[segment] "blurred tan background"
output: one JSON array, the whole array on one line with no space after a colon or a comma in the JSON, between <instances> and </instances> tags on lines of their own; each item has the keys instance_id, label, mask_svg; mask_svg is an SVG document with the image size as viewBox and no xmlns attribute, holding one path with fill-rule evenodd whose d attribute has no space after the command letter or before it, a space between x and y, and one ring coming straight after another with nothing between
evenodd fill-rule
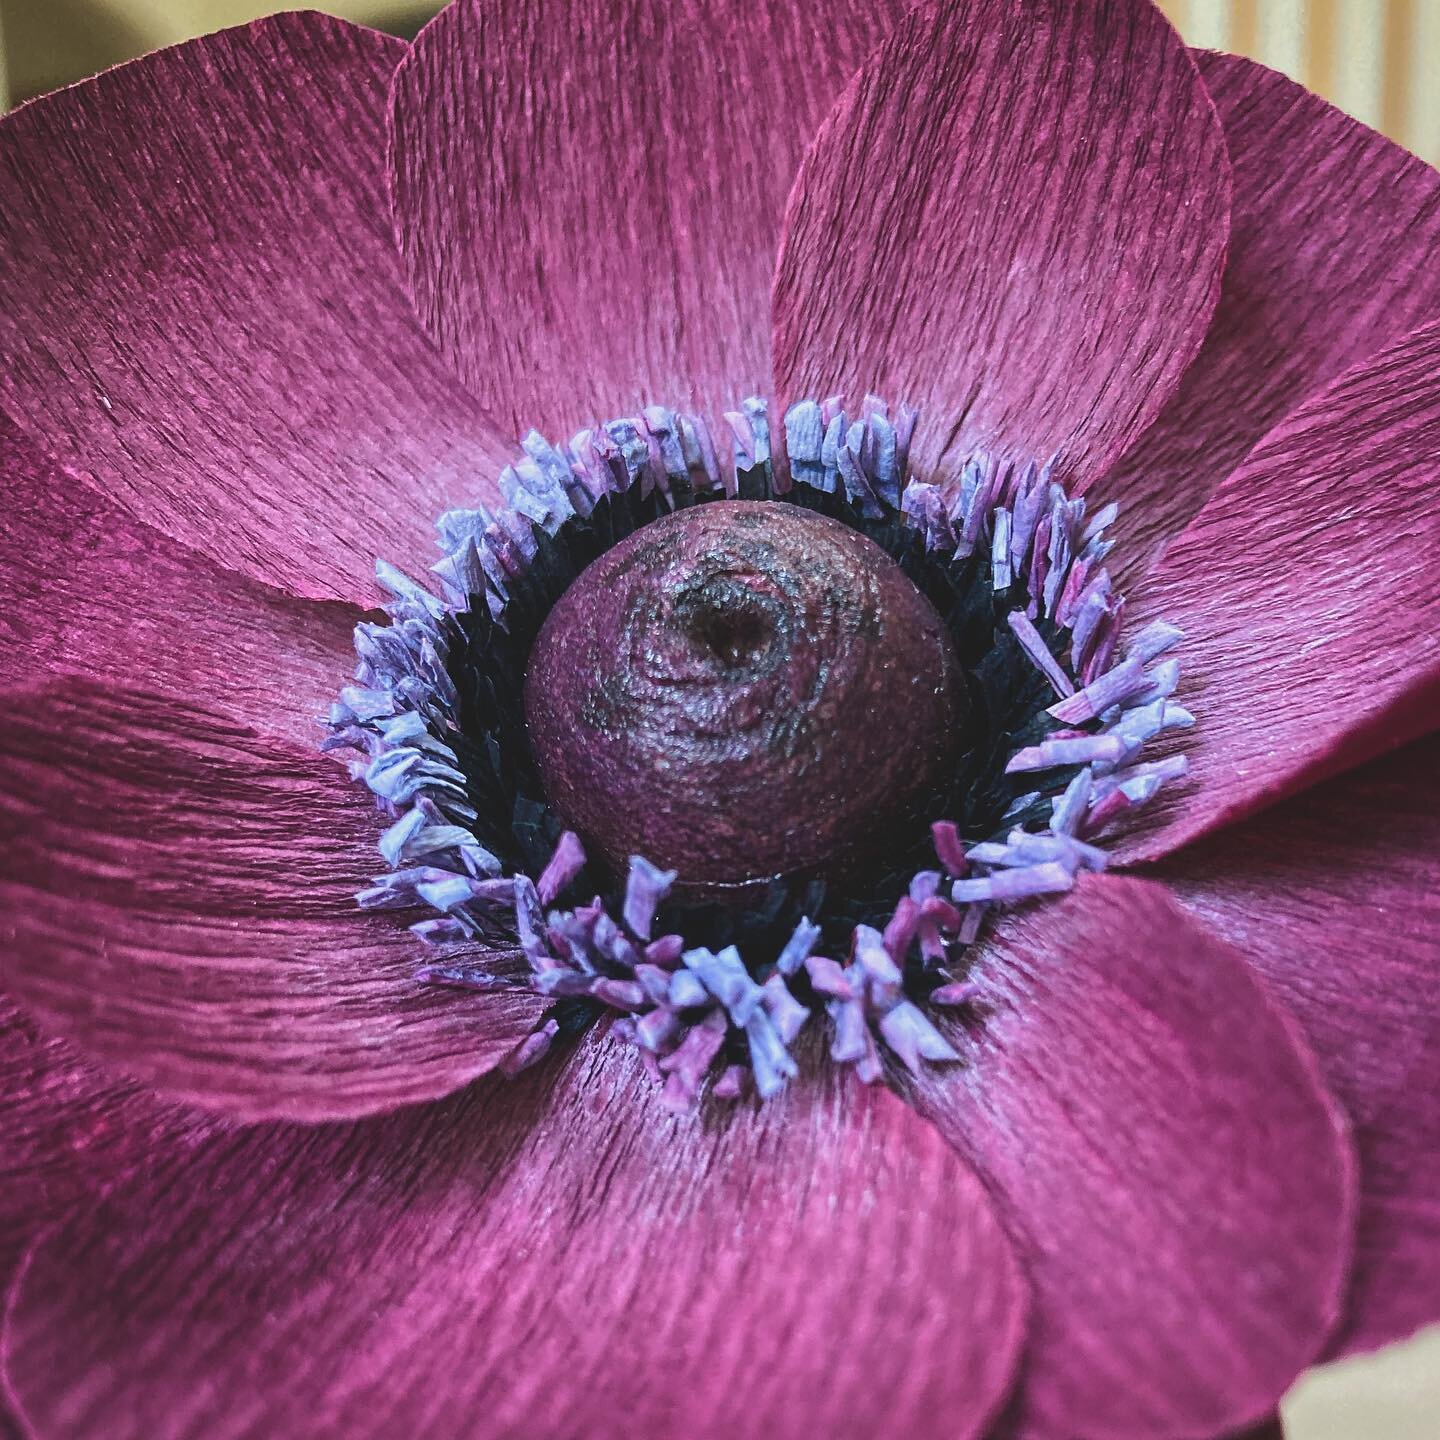
<instances>
[{"instance_id":1,"label":"blurred tan background","mask_svg":"<svg viewBox=\"0 0 1440 1440\"><path fill-rule=\"evenodd\" d=\"M13 104L139 54L197 35L284 9L316 8L406 35L442 6L439 0L291 0L140 0L0 0L0 45L9 103Z\"/></svg>"},{"instance_id":2,"label":"blurred tan background","mask_svg":"<svg viewBox=\"0 0 1440 1440\"><path fill-rule=\"evenodd\" d=\"M1440 162L1440 0L1160 0L1161 6L1191 44L1248 55L1295 78L1366 123L1388 134L1434 165ZM1439 1422L1426 1439L1440 1436Z\"/></svg>"},{"instance_id":3,"label":"blurred tan background","mask_svg":"<svg viewBox=\"0 0 1440 1440\"><path fill-rule=\"evenodd\" d=\"M1161 0L1162 7L1191 44L1246 54L1287 73L1433 163L1440 163L1440 0ZM287 6L256 0L0 0L0 109L148 50ZM1440 1333L1440 1328L1385 1353L1315 1371L1298 1386L1284 1408L1288 1434L1295 1440L1440 1440ZM440 5L413 0L316 0L315 7L403 34L412 33Z\"/></svg>"}]
</instances>

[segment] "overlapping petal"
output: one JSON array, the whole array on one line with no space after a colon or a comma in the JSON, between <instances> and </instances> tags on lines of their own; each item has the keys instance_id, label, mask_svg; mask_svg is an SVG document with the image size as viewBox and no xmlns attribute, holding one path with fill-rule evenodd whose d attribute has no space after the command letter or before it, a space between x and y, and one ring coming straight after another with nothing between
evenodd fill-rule
<instances>
[{"instance_id":1,"label":"overlapping petal","mask_svg":"<svg viewBox=\"0 0 1440 1440\"><path fill-rule=\"evenodd\" d=\"M1221 128L1187 51L1149 0L1031 0L944 0L915 9L859 74L811 147L791 198L774 287L774 388L784 398L870 391L922 407L915 454L923 467L957 461L978 448L1020 460L1057 458L1059 475L1078 480L1102 473L1134 442L1165 401L1203 338L1218 295L1227 234L1228 170Z\"/></svg>"},{"instance_id":2,"label":"overlapping petal","mask_svg":"<svg viewBox=\"0 0 1440 1440\"><path fill-rule=\"evenodd\" d=\"M39 1229L106 1184L125 1177L158 1153L173 1149L177 1156L212 1129L203 1118L179 1105L164 1103L133 1085L106 1076L81 1061L64 1043L41 1034L8 999L0 996L0 1294L6 1286L12 1266Z\"/></svg>"},{"instance_id":3,"label":"overlapping petal","mask_svg":"<svg viewBox=\"0 0 1440 1440\"><path fill-rule=\"evenodd\" d=\"M167 1166L77 1218L35 1252L13 1300L2 1346L6 1378L34 1428L80 1440L350 1436L656 1437L734 1436L738 1440L890 1434L937 1440L980 1435L1009 1385L1023 1327L1023 1282L981 1189L930 1128L892 1096L812 1068L787 1096L762 1108L721 1106L701 1119L668 1116L632 1050L599 1037L583 1042L561 1069L532 1072L509 1087L488 1082L450 1101L347 1127L261 1129L217 1143L177 1173Z\"/></svg>"},{"instance_id":4,"label":"overlapping petal","mask_svg":"<svg viewBox=\"0 0 1440 1440\"><path fill-rule=\"evenodd\" d=\"M63 1042L41 1035L7 998L0 994L0 1308L29 1245L48 1224L64 1216L74 1206L151 1161L157 1153L179 1156L215 1127L181 1106L158 1100L137 1087L104 1075L79 1059ZM0 1438L19 1440L22 1433L0 1384Z\"/></svg>"},{"instance_id":5,"label":"overlapping petal","mask_svg":"<svg viewBox=\"0 0 1440 1440\"><path fill-rule=\"evenodd\" d=\"M1125 543L1112 559L1121 576L1139 577L1168 537L1179 531L1254 444L1307 394L1440 312L1440 175L1417 158L1278 73L1238 56L1200 53L1196 62L1219 114L1234 171L1229 253L1218 308L1203 347L1169 404L1116 471L1098 480L1097 496L1122 503Z\"/></svg>"},{"instance_id":6,"label":"overlapping petal","mask_svg":"<svg viewBox=\"0 0 1440 1440\"><path fill-rule=\"evenodd\" d=\"M1104 876L1084 882L1066 899L1006 918L976 965L979 1016L972 1029L952 1035L965 1063L929 1072L917 1089L917 1103L986 1180L1006 1216L1034 1292L1032 1330L1011 1433L1029 1440L1071 1440L1075 1435L1180 1440L1225 1434L1270 1412L1297 1373L1315 1357L1340 1316L1353 1239L1355 1166L1343 1118L1320 1084L1316 1063L1235 950L1188 918L1159 885Z\"/></svg>"},{"instance_id":7,"label":"overlapping petal","mask_svg":"<svg viewBox=\"0 0 1440 1440\"><path fill-rule=\"evenodd\" d=\"M31 686L65 672L174 697L182 703L203 702L218 713L305 745L314 745L317 724L354 659L351 633L362 612L345 603L296 601L182 546L40 456L15 425L0 415L0 479L6 502L0 518L0 587L7 599L0 611L0 683L8 688Z\"/></svg>"},{"instance_id":8,"label":"overlapping petal","mask_svg":"<svg viewBox=\"0 0 1440 1440\"><path fill-rule=\"evenodd\" d=\"M1175 854L1156 871L1185 905L1235 945L1300 1021L1332 1089L1354 1121L1362 1187L1355 1278L1335 1350L1371 1348L1440 1319L1440 740L1431 736Z\"/></svg>"},{"instance_id":9,"label":"overlapping petal","mask_svg":"<svg viewBox=\"0 0 1440 1440\"><path fill-rule=\"evenodd\" d=\"M392 110L394 194L400 245L419 315L468 384L508 427L564 434L643 404L687 405L717 423L721 411L768 388L768 299L774 254L788 190L806 146L848 78L904 8L900 0L842 0L819 11L785 4L757 6L737 0L548 0L524 5L458 0L423 31L396 77Z\"/></svg>"},{"instance_id":10,"label":"overlapping petal","mask_svg":"<svg viewBox=\"0 0 1440 1440\"><path fill-rule=\"evenodd\" d=\"M0 899L8 919L0 982L51 1032L70 1039L82 1053L174 1095L246 1119L276 1116L305 1120L354 1115L448 1093L497 1063L529 1032L544 1004L528 994L478 997L468 1003L414 981L415 943L400 924L358 911L353 895L374 869L378 821L345 782L344 772L321 756L178 703L75 680L17 698L0 744Z\"/></svg>"},{"instance_id":11,"label":"overlapping petal","mask_svg":"<svg viewBox=\"0 0 1440 1440\"><path fill-rule=\"evenodd\" d=\"M1440 323L1413 332L1303 403L1260 444L1165 551L1139 597L1145 610L1178 624L1187 634L1185 703L1205 717L1186 747L1192 782L1160 800L1156 822L1119 842L1127 859L1154 858L1335 772L1434 728L1440 673L1434 638L1440 626L1440 592L1435 583L1440 540Z\"/></svg>"},{"instance_id":12,"label":"overlapping petal","mask_svg":"<svg viewBox=\"0 0 1440 1440\"><path fill-rule=\"evenodd\" d=\"M410 313L391 239L384 175L384 107L390 75L404 48L400 42L317 14L292 13L166 50L23 107L0 122L0 239L8 260L0 276L0 399L12 417L63 461L144 521L229 566L300 595L370 601L374 555L401 560L430 551L429 528L440 509L472 495L495 453L489 428L432 350Z\"/></svg>"}]
</instances>

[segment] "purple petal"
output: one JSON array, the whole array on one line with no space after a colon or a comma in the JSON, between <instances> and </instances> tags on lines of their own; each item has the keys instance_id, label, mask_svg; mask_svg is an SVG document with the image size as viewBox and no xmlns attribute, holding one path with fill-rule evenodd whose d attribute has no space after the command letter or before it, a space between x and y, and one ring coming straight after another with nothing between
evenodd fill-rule
<instances>
[{"instance_id":1,"label":"purple petal","mask_svg":"<svg viewBox=\"0 0 1440 1440\"><path fill-rule=\"evenodd\" d=\"M1066 476L1102 474L1140 435L1173 389L1204 336L1217 298L1226 244L1229 181L1222 133L1193 63L1173 31L1149 0L1078 6L1065 0L959 0L916 7L865 64L810 149L791 196L775 279L773 321L775 386L781 399L866 390L897 396L922 409L911 461L923 472L978 452L1021 464L1060 455Z\"/></svg>"},{"instance_id":2,"label":"purple petal","mask_svg":"<svg viewBox=\"0 0 1440 1440\"><path fill-rule=\"evenodd\" d=\"M786 197L806 146L859 59L877 45L902 5L841 0L826 7L822 39L811 21L791 10L720 0L700 11L649 0L622 10L603 0L510 7L460 0L424 30L396 76L392 100L393 188L400 245L417 312L474 393L506 426L565 432L595 415L626 414L641 399L696 408L713 422L740 396L769 390L767 327L771 273ZM476 64L476 56L512 56L514 63Z\"/></svg>"},{"instance_id":3,"label":"purple petal","mask_svg":"<svg viewBox=\"0 0 1440 1440\"><path fill-rule=\"evenodd\" d=\"M1353 1240L1355 1173L1344 1120L1321 1086L1314 1060L1236 952L1189 919L1156 885L1109 877L1082 877L1073 896L1001 920L970 973L983 986L977 1026L945 1027L964 1064L925 1068L914 1082L918 1105L995 1189L1028 1265L1036 1303L1015 1427L1028 1440L1071 1440L1078 1434L1151 1439L1221 1435L1269 1412L1298 1373L1315 1358L1341 1313Z\"/></svg>"},{"instance_id":4,"label":"purple petal","mask_svg":"<svg viewBox=\"0 0 1440 1440\"><path fill-rule=\"evenodd\" d=\"M1342 372L1440 312L1440 179L1432 167L1279 73L1236 55L1197 52L1194 57L1222 124L1234 174L1229 253L1218 307L1204 346L1168 405L1118 469L1098 482L1098 494L1121 501L1125 542L1116 555L1130 583L1148 568L1167 539L1182 530L1220 482L1288 411Z\"/></svg>"},{"instance_id":5,"label":"purple petal","mask_svg":"<svg viewBox=\"0 0 1440 1440\"><path fill-rule=\"evenodd\" d=\"M23 695L0 738L0 842L8 857L0 893L9 939L0 955L2 983L35 1019L84 1053L158 1089L247 1120L275 1116L309 1120L360 1114L446 1093L487 1070L529 1031L545 1002L524 993L460 999L414 979L415 942L398 923L356 908L353 892L373 867L377 820L324 758L198 711L75 680Z\"/></svg>"},{"instance_id":6,"label":"purple petal","mask_svg":"<svg viewBox=\"0 0 1440 1440\"><path fill-rule=\"evenodd\" d=\"M5 1339L5 1371L32 1426L76 1440L234 1440L259 1433L303 1440L481 1433L530 1437L584 1434L594 1440L682 1434L700 1440L759 1433L777 1440L905 1435L920 1440L972 1440L986 1433L1018 1363L1025 1307L1022 1278L982 1189L934 1131L894 1096L807 1065L807 1078L762 1110L727 1104L697 1119L672 1117L632 1050L599 1038L566 1062L360 1125L256 1128L171 1164L159 1154L150 1174L86 1209L34 1253L11 1308Z\"/></svg>"},{"instance_id":7,"label":"purple petal","mask_svg":"<svg viewBox=\"0 0 1440 1440\"><path fill-rule=\"evenodd\" d=\"M1440 741L1432 736L1177 853L1158 872L1184 904L1237 947L1304 1027L1328 1083L1351 1117L1361 1164L1359 1248L1345 1326L1331 1344L1332 1353L1376 1347L1440 1319L1440 800Z\"/></svg>"},{"instance_id":8,"label":"purple petal","mask_svg":"<svg viewBox=\"0 0 1440 1440\"><path fill-rule=\"evenodd\" d=\"M391 73L405 49L399 41L317 14L287 14L159 52L17 109L0 123L0 336L7 356L0 391L6 410L63 462L147 524L230 568L298 594L374 603L371 564L378 553L401 561L429 553L432 520L501 453L486 419L440 363L409 310L387 220L383 113Z\"/></svg>"},{"instance_id":9,"label":"purple petal","mask_svg":"<svg viewBox=\"0 0 1440 1440\"><path fill-rule=\"evenodd\" d=\"M102 683L122 683L185 702L203 701L228 717L311 747L319 736L316 721L333 697L336 681L353 663L351 633L362 612L347 605L293 600L185 548L45 460L10 421L0 415L0 481L7 511L0 537L0 588L8 598L0 613L0 685L33 685L50 673L81 672Z\"/></svg>"},{"instance_id":10,"label":"purple petal","mask_svg":"<svg viewBox=\"0 0 1440 1440\"><path fill-rule=\"evenodd\" d=\"M1187 630L1186 680L1205 696L1204 723L1185 750L1193 779L1178 805L1156 811L1160 824L1122 844L1125 858L1154 858L1330 774L1433 728L1440 670L1433 637L1440 629L1440 589L1434 584L1440 533L1440 324L1431 324L1362 364L1296 410L1263 441L1168 548L1144 586L1143 605Z\"/></svg>"},{"instance_id":11,"label":"purple petal","mask_svg":"<svg viewBox=\"0 0 1440 1440\"><path fill-rule=\"evenodd\" d=\"M7 1000L0 997L0 1289L8 1283L9 1266L38 1231L86 1200L90 1192L118 1181L165 1152L180 1154L216 1129L215 1123L184 1107L159 1100L142 1089L85 1063L64 1042L44 1036Z\"/></svg>"}]
</instances>

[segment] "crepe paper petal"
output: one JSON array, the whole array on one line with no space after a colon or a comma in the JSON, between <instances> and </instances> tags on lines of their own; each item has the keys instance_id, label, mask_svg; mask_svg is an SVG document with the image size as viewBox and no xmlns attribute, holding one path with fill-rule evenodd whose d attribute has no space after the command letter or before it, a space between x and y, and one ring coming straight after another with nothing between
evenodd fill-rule
<instances>
[{"instance_id":1,"label":"crepe paper petal","mask_svg":"<svg viewBox=\"0 0 1440 1440\"><path fill-rule=\"evenodd\" d=\"M531 1030L545 1003L523 992L458 998L414 979L416 944L400 925L355 908L354 894L372 868L378 821L347 789L328 760L192 708L69 679L14 698L0 749L0 899L8 920L0 983L45 1030L68 1040L84 1055L166 1093L242 1119L346 1117L445 1094L497 1064Z\"/></svg>"},{"instance_id":2,"label":"crepe paper petal","mask_svg":"<svg viewBox=\"0 0 1440 1440\"><path fill-rule=\"evenodd\" d=\"M107 1075L84 1063L65 1043L43 1035L8 999L0 996L0 1292L27 1243L43 1228L94 1192L147 1164L159 1150L179 1154L217 1128L206 1118L179 1105L163 1102L136 1086Z\"/></svg>"},{"instance_id":3,"label":"crepe paper petal","mask_svg":"<svg viewBox=\"0 0 1440 1440\"><path fill-rule=\"evenodd\" d=\"M1214 323L1197 358L1154 425L1114 472L1096 483L1096 494L1123 502L1124 538L1111 563L1124 589L1149 567L1166 539L1180 531L1247 451L1307 395L1440 311L1440 269L1432 262L1440 243L1440 177L1430 166L1282 75L1242 57L1197 52L1195 59L1220 116L1234 172L1229 254Z\"/></svg>"},{"instance_id":4,"label":"crepe paper petal","mask_svg":"<svg viewBox=\"0 0 1440 1440\"><path fill-rule=\"evenodd\" d=\"M162 51L22 107L0 121L0 239L8 258L0 279L0 340L6 352L0 403L46 450L143 521L230 567L299 595L373 603L372 558L426 556L434 515L472 494L485 457L503 455L477 408L439 361L408 307L390 232L384 170L384 119L388 80L405 47L400 41L317 14L286 14Z\"/></svg>"},{"instance_id":5,"label":"crepe paper petal","mask_svg":"<svg viewBox=\"0 0 1440 1440\"><path fill-rule=\"evenodd\" d=\"M1056 478L1069 481L1101 474L1136 440L1172 391L1203 338L1218 295L1227 235L1228 169L1221 129L1189 55L1157 8L1140 0L1031 0L947 0L914 9L858 74L811 147L791 195L773 291L775 392L785 401L837 391L894 395L921 409L911 468L955 470L977 450L1010 462L1056 460Z\"/></svg>"},{"instance_id":6,"label":"crepe paper petal","mask_svg":"<svg viewBox=\"0 0 1440 1440\"><path fill-rule=\"evenodd\" d=\"M1279 1397L1318 1353L1341 1315L1353 1241L1356 1167L1342 1114L1323 1088L1314 1058L1238 954L1183 913L1160 886L1128 878L1082 876L1068 898L1002 918L969 975L981 988L972 1026L946 1026L964 1064L927 1070L913 1083L916 1102L982 1176L1000 1205L1033 1287L1033 1319L1025 1369L1017 1394L1015 1434L1027 1440L1070 1440L1078 1434L1137 1440L1207 1440L1272 1412Z\"/></svg>"},{"instance_id":7,"label":"crepe paper petal","mask_svg":"<svg viewBox=\"0 0 1440 1440\"><path fill-rule=\"evenodd\" d=\"M772 267L788 190L809 141L849 76L905 8L896 0L837 0L819 17L804 9L720 0L675 4L660 0L550 0L519 6L459 0L422 31L395 79L391 115L393 192L399 242L417 311L447 359L507 429L569 432L646 403L694 408L715 428L735 397L769 390L768 313Z\"/></svg>"},{"instance_id":8,"label":"crepe paper petal","mask_svg":"<svg viewBox=\"0 0 1440 1440\"><path fill-rule=\"evenodd\" d=\"M1332 1354L1367 1349L1401 1338L1440 1318L1440 799L1440 739L1432 735L1173 855L1155 871L1184 905L1232 943L1258 969L1274 994L1297 1017L1319 1060L1328 1084L1351 1116L1362 1171L1358 1250L1345 1324L1331 1346Z\"/></svg>"},{"instance_id":9,"label":"crepe paper petal","mask_svg":"<svg viewBox=\"0 0 1440 1440\"><path fill-rule=\"evenodd\" d=\"M157 1152L179 1155L217 1128L212 1122L185 1107L160 1101L138 1087L103 1074L79 1059L63 1042L44 1036L4 997L0 995L0 1306L30 1244L42 1230L100 1190L150 1163ZM21 1440L22 1431L0 1386L0 1438Z\"/></svg>"},{"instance_id":10,"label":"crepe paper petal","mask_svg":"<svg viewBox=\"0 0 1440 1440\"><path fill-rule=\"evenodd\" d=\"M1434 583L1440 538L1440 324L1431 324L1353 369L1295 411L1263 441L1168 548L1145 584L1141 609L1176 623L1186 634L1186 682L1178 698L1203 709L1204 719L1184 749L1193 783L1167 791L1149 825L1120 840L1116 855L1128 861L1156 858L1197 837L1433 728L1440 669L1433 638L1440 627L1440 592Z\"/></svg>"},{"instance_id":11,"label":"crepe paper petal","mask_svg":"<svg viewBox=\"0 0 1440 1440\"><path fill-rule=\"evenodd\" d=\"M0 686L32 686L50 674L79 673L98 681L128 684L187 703L203 702L231 719L252 722L266 732L310 746L317 736L316 717L324 713L353 652L350 632L362 613L346 603L301 601L231 572L140 521L41 457L20 431L0 415L0 481L6 501L0 528L0 587L8 598L0 611Z\"/></svg>"},{"instance_id":12,"label":"crepe paper petal","mask_svg":"<svg viewBox=\"0 0 1440 1440\"><path fill-rule=\"evenodd\" d=\"M31 1425L78 1440L176 1440L202 1433L212 1440L263 1433L291 1437L501 1434L523 1440L574 1434L606 1440L639 1435L788 1440L892 1434L937 1440L981 1436L1008 1388L1023 1334L1024 1284L984 1193L931 1128L892 1095L808 1066L806 1079L763 1109L727 1103L698 1118L670 1115L633 1049L597 1036L557 1066L355 1126L259 1128L114 1194L35 1251L13 1299L4 1344L5 1375Z\"/></svg>"}]
</instances>

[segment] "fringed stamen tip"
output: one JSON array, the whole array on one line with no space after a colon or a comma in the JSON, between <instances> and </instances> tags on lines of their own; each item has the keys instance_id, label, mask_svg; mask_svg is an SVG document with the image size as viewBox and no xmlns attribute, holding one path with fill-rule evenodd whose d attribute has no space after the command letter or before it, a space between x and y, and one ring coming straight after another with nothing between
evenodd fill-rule
<instances>
[{"instance_id":1,"label":"fringed stamen tip","mask_svg":"<svg viewBox=\"0 0 1440 1440\"><path fill-rule=\"evenodd\" d=\"M981 988L977 983L969 981L949 983L936 988L927 996L930 1004L946 1008L959 1008L972 1004L981 994Z\"/></svg>"},{"instance_id":2,"label":"fringed stamen tip","mask_svg":"<svg viewBox=\"0 0 1440 1440\"><path fill-rule=\"evenodd\" d=\"M504 1075L511 1078L541 1061L549 1052L559 1032L559 1026L557 1020L549 1019L529 1035L506 1056L499 1067Z\"/></svg>"}]
</instances>

